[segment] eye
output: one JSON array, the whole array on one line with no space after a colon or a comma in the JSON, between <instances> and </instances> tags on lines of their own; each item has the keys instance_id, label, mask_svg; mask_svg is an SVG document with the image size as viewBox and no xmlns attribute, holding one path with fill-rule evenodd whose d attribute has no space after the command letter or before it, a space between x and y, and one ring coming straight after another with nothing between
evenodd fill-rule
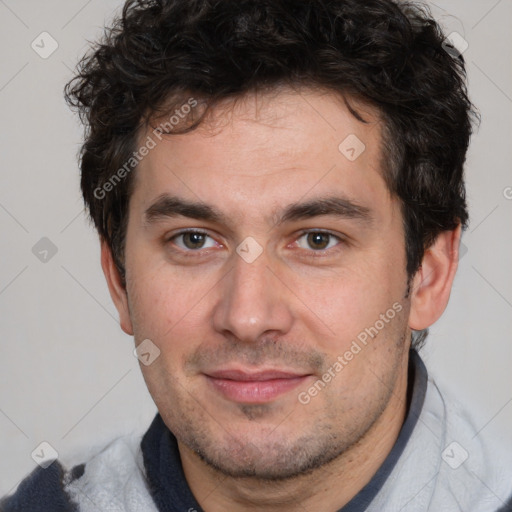
<instances>
[{"instance_id":1,"label":"eye","mask_svg":"<svg viewBox=\"0 0 512 512\"><path fill-rule=\"evenodd\" d=\"M337 245L341 241L340 237L338 237L329 232L317 231L311 231L303 234L297 239L297 243L301 248L306 249L312 249L316 251L320 251L327 250Z\"/></svg>"},{"instance_id":2,"label":"eye","mask_svg":"<svg viewBox=\"0 0 512 512\"><path fill-rule=\"evenodd\" d=\"M191 251L208 248L215 247L216 243L214 239L204 232L198 231L185 231L187 232L182 232L175 235L168 240L171 241L182 250Z\"/></svg>"}]
</instances>

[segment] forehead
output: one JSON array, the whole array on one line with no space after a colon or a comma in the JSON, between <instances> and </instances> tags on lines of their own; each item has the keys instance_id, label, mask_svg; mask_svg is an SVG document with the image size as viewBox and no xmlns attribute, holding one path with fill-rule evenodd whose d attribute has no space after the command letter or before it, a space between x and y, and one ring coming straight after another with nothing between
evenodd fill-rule
<instances>
[{"instance_id":1,"label":"forehead","mask_svg":"<svg viewBox=\"0 0 512 512\"><path fill-rule=\"evenodd\" d=\"M303 89L299 91L285 90L264 94L249 94L236 100L226 101L214 107L199 127L189 133L164 135L155 132L155 123L140 136L140 143L152 139L156 143L139 164L135 176L133 201L145 207L163 193L214 204L226 210L243 210L242 215L264 209L268 211L303 197L324 195L339 191L346 197L356 199L364 197L370 202L388 193L381 175L381 122L377 112L364 103L329 92ZM359 120L350 112L351 108L360 114L366 122Z\"/></svg>"}]
</instances>

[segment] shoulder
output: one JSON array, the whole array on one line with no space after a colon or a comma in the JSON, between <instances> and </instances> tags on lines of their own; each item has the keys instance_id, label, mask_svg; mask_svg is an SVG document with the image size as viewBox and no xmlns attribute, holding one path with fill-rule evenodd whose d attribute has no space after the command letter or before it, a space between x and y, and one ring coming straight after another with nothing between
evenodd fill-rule
<instances>
[{"instance_id":1,"label":"shoulder","mask_svg":"<svg viewBox=\"0 0 512 512\"><path fill-rule=\"evenodd\" d=\"M19 485L15 493L0 500L0 512L7 512L47 512L50 510L53 512L75 512L78 510L68 494L65 490L65 486L69 483L81 477L85 468L85 464L81 464L73 467L70 471L66 471L59 461L55 460L51 465L45 468L38 467L31 472Z\"/></svg>"},{"instance_id":2,"label":"shoulder","mask_svg":"<svg viewBox=\"0 0 512 512\"><path fill-rule=\"evenodd\" d=\"M443 386L439 387L431 377L425 377L423 381L425 386L424 400L420 408L414 410L417 420L406 446L385 484L367 511L398 510L405 512L426 512L432 510L439 512L452 512L457 509L466 512L512 512L507 501L512 497L512 449L504 442L499 442L489 435L489 430L481 429L481 421L475 422L473 415Z\"/></svg>"},{"instance_id":3,"label":"shoulder","mask_svg":"<svg viewBox=\"0 0 512 512\"><path fill-rule=\"evenodd\" d=\"M449 500L464 505L463 510L496 511L512 494L512 443L489 434L492 430L482 428L486 421L476 420L477 415L471 412L447 389L436 384L433 380L429 379L423 419L438 436L441 441L439 445L438 471L435 480L435 488L432 498L432 506L444 510L441 505Z\"/></svg>"},{"instance_id":4,"label":"shoulder","mask_svg":"<svg viewBox=\"0 0 512 512\"><path fill-rule=\"evenodd\" d=\"M123 436L113 440L90 455L84 463L74 466L68 471L58 459L45 469L38 467L20 483L14 494L0 500L0 512L96 512L100 510L113 510L121 512L138 512L142 510L149 512L157 512L148 489L140 445L140 436Z\"/></svg>"},{"instance_id":5,"label":"shoulder","mask_svg":"<svg viewBox=\"0 0 512 512\"><path fill-rule=\"evenodd\" d=\"M79 512L96 512L100 510L109 510L123 512L157 512L147 481L140 442L142 437L137 435L119 437L111 442L93 457L89 459L80 478L71 480L65 486L65 491L72 501L77 504Z\"/></svg>"}]
</instances>

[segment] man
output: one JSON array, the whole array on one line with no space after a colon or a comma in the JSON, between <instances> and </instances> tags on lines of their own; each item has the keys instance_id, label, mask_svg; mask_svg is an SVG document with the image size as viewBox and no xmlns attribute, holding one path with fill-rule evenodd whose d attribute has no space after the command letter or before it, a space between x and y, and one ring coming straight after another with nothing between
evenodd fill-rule
<instances>
[{"instance_id":1,"label":"man","mask_svg":"<svg viewBox=\"0 0 512 512\"><path fill-rule=\"evenodd\" d=\"M467 221L462 173L474 112L465 91L463 58L443 50L443 34L425 9L386 0L291 1L129 0L120 19L98 47L82 61L77 77L66 87L67 100L78 109L87 127L81 162L83 195L101 239L102 267L124 331L134 337L144 377L159 413L142 439L120 438L75 468L65 468L58 462L33 472L1 506L1 510L158 511L446 511L483 512L501 510L512 491L512 457L478 434L468 415L430 379L417 351L430 327L446 308L457 265L461 231Z\"/></svg>"}]
</instances>

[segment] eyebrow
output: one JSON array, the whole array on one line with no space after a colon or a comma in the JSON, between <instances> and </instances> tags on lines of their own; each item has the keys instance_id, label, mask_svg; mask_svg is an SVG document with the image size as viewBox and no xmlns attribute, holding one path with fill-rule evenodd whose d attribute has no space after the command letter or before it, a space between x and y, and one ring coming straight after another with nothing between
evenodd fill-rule
<instances>
[{"instance_id":1,"label":"eyebrow","mask_svg":"<svg viewBox=\"0 0 512 512\"><path fill-rule=\"evenodd\" d=\"M332 196L313 199L306 202L299 202L290 204L281 211L273 216L273 224L278 225L288 222L302 220L319 216L331 216L359 221L370 224L373 219L370 209L343 197ZM175 196L163 194L144 212L144 224L148 226L166 218L181 216L226 225L230 225L230 219L223 213L215 207L199 201L191 201Z\"/></svg>"},{"instance_id":2,"label":"eyebrow","mask_svg":"<svg viewBox=\"0 0 512 512\"><path fill-rule=\"evenodd\" d=\"M227 220L224 215L214 207L205 203L186 200L175 196L171 196L163 194L145 211L144 216L145 224L152 224L165 218L180 216L221 223Z\"/></svg>"},{"instance_id":3,"label":"eyebrow","mask_svg":"<svg viewBox=\"0 0 512 512\"><path fill-rule=\"evenodd\" d=\"M341 218L358 220L368 224L372 222L372 217L370 209L364 206L355 203L347 198L335 196L315 199L302 203L294 203L285 208L283 212L278 215L275 223L280 224L287 222L301 220L318 216L333 216Z\"/></svg>"}]
</instances>

